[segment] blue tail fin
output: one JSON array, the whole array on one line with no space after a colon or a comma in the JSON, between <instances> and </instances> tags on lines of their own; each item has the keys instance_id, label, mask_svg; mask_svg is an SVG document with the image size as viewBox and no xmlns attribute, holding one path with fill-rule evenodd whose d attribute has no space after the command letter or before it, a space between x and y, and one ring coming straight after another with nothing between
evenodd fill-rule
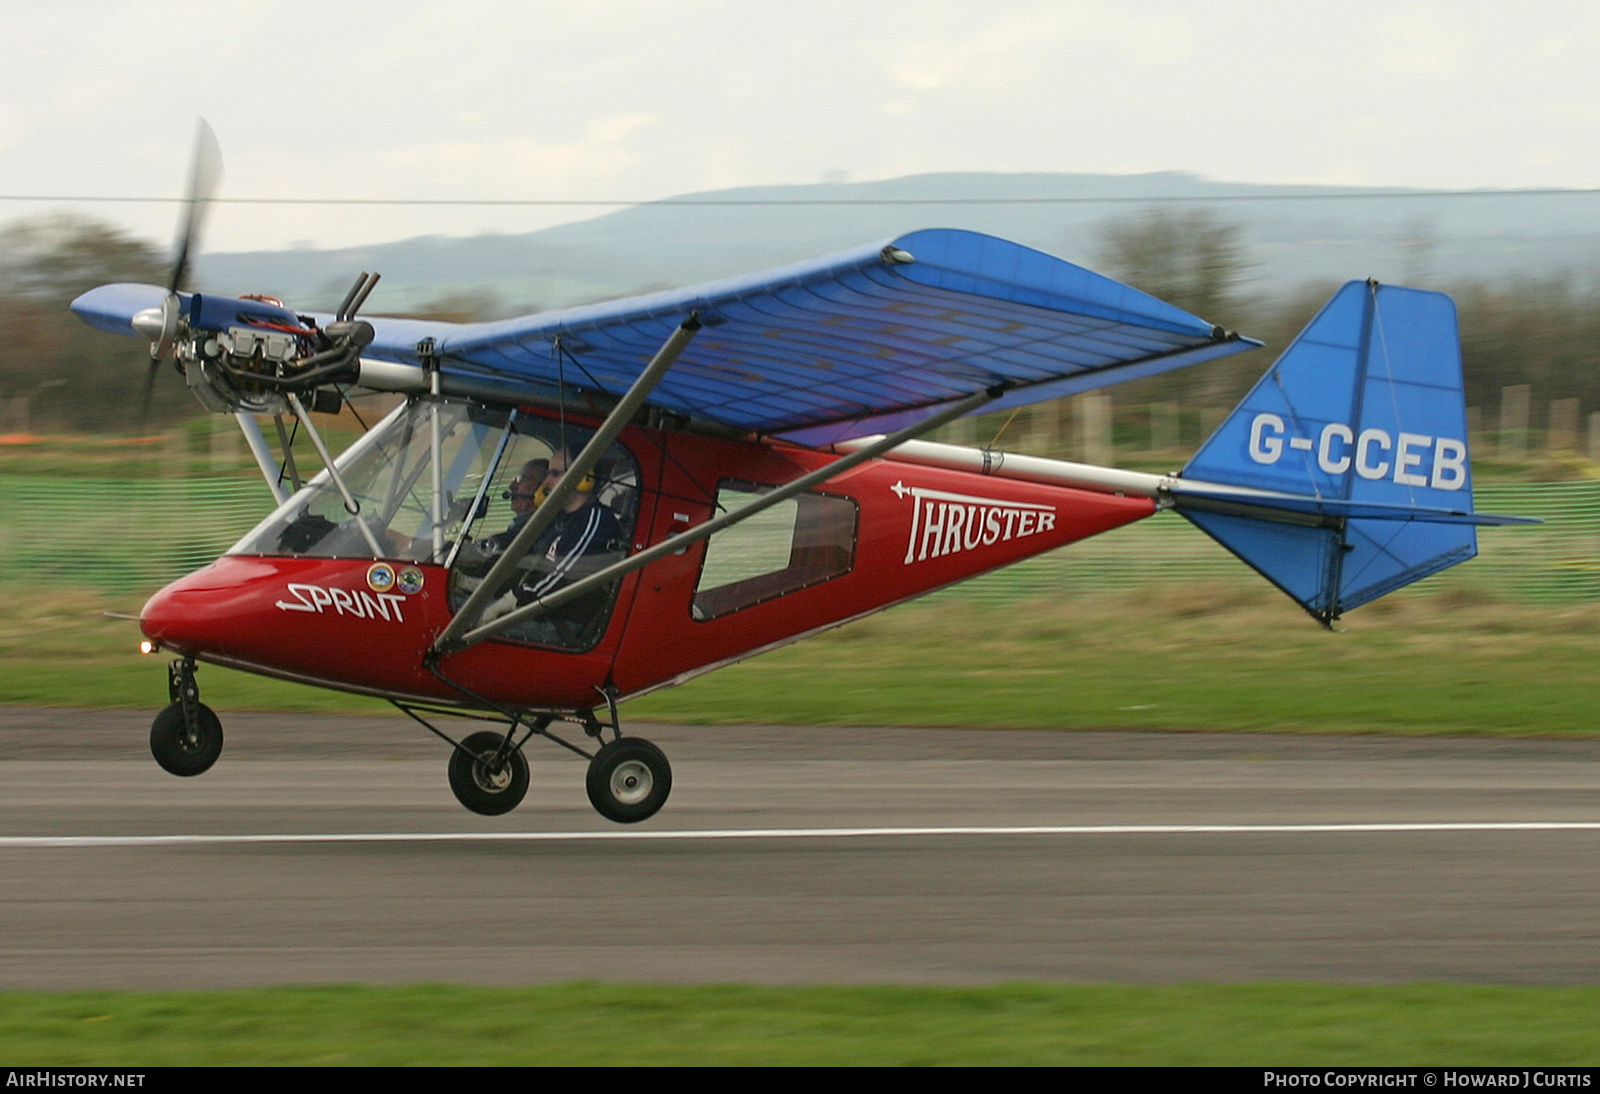
<instances>
[{"instance_id":1,"label":"blue tail fin","mask_svg":"<svg viewBox=\"0 0 1600 1094\"><path fill-rule=\"evenodd\" d=\"M1474 515L1456 314L1452 300L1443 294L1352 281L1330 300L1183 470L1173 503L1186 517L1273 582L1325 624L1343 612L1476 555L1476 523L1512 523L1512 519Z\"/></svg>"}]
</instances>

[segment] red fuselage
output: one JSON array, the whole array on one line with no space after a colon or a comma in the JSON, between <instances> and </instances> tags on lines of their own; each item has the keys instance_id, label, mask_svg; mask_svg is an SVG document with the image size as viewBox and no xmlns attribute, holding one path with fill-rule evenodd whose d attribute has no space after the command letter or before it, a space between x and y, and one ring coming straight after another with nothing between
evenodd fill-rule
<instances>
[{"instance_id":1,"label":"red fuselage","mask_svg":"<svg viewBox=\"0 0 1600 1094\"><path fill-rule=\"evenodd\" d=\"M598 644L583 652L571 652L492 638L441 660L442 675L500 705L531 709L584 710L603 702L601 687L611 686L623 697L679 680L898 602L1151 515L1150 501L877 459L828 481L818 492L854 503L854 548L845 573L711 617L693 607L708 544L699 541L624 578ZM423 655L451 616L448 571L421 564L422 586L411 591L368 581L373 559L229 555L156 593L140 614L143 632L162 647L206 662L396 699L475 704L428 668ZM621 437L640 462L640 505L632 545L640 549L711 518L719 483L779 485L837 458L811 449L630 429Z\"/></svg>"}]
</instances>

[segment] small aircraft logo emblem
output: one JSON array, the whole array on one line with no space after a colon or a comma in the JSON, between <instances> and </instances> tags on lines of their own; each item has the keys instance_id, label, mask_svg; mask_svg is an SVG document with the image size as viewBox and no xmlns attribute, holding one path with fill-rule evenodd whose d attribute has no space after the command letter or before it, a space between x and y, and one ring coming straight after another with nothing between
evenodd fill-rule
<instances>
[{"instance_id":1,"label":"small aircraft logo emblem","mask_svg":"<svg viewBox=\"0 0 1600 1094\"><path fill-rule=\"evenodd\" d=\"M1056 509L1052 505L1011 501L917 487L907 487L898 480L890 489L899 497L912 496L914 506L904 564L909 564L1049 531L1055 527Z\"/></svg>"},{"instance_id":2,"label":"small aircraft logo emblem","mask_svg":"<svg viewBox=\"0 0 1600 1094\"><path fill-rule=\"evenodd\" d=\"M380 562L369 567L366 577L368 585L374 592L381 593L389 592L394 586L396 581L396 574L394 568L386 563Z\"/></svg>"}]
</instances>

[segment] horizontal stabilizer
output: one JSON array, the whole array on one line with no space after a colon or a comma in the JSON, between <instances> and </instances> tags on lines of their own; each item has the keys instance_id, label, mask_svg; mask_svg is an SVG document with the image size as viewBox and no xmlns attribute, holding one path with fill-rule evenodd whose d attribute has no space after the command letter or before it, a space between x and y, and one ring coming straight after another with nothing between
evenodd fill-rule
<instances>
[{"instance_id":1,"label":"horizontal stabilizer","mask_svg":"<svg viewBox=\"0 0 1600 1094\"><path fill-rule=\"evenodd\" d=\"M1229 513L1259 519L1304 524L1325 520L1360 519L1484 526L1504 526L1542 523L1539 519L1447 509L1255 492L1246 493L1212 489L1187 491L1181 485L1169 491L1176 509L1186 512L1199 511Z\"/></svg>"},{"instance_id":2,"label":"horizontal stabilizer","mask_svg":"<svg viewBox=\"0 0 1600 1094\"><path fill-rule=\"evenodd\" d=\"M1310 527L1182 509L1185 516L1302 605L1311 614L1326 624L1353 608L1475 556L1476 538L1471 527L1358 519L1347 521L1343 528Z\"/></svg>"}]
</instances>

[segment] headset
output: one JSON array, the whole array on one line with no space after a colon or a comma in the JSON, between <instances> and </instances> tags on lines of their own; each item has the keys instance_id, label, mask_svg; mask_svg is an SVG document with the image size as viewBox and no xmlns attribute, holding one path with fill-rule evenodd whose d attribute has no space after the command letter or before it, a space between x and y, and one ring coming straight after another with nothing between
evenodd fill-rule
<instances>
[{"instance_id":1,"label":"headset","mask_svg":"<svg viewBox=\"0 0 1600 1094\"><path fill-rule=\"evenodd\" d=\"M591 494L595 489L598 482L592 470L579 479L575 491L580 494ZM541 483L532 494L532 499L537 507L543 504L548 497L550 491L549 487ZM503 500L511 500L514 492L508 487L500 493Z\"/></svg>"}]
</instances>

